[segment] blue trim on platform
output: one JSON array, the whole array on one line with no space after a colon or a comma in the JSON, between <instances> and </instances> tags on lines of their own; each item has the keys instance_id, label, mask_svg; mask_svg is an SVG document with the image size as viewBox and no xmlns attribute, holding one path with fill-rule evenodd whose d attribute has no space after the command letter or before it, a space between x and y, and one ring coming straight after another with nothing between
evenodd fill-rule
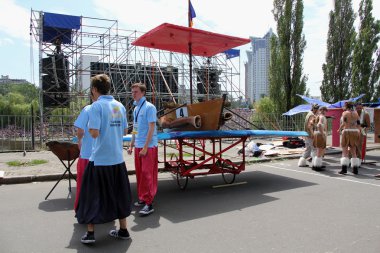
<instances>
[{"instance_id":1,"label":"blue trim on platform","mask_svg":"<svg viewBox=\"0 0 380 253\"><path fill-rule=\"evenodd\" d=\"M183 131L163 133L163 132L157 134L158 140L182 139L185 138L227 138L231 137L232 138L236 138L254 136L268 136L287 137L291 137L308 136L307 132L303 131L289 131L267 130L211 130L209 131ZM131 141L132 135L127 135L123 137L123 141Z\"/></svg>"}]
</instances>

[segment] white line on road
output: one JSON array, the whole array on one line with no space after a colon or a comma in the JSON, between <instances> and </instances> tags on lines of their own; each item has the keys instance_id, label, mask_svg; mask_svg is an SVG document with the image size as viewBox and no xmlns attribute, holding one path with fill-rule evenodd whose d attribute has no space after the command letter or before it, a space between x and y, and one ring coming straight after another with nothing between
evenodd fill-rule
<instances>
[{"instance_id":1,"label":"white line on road","mask_svg":"<svg viewBox=\"0 0 380 253\"><path fill-rule=\"evenodd\" d=\"M263 166L268 167L274 168L282 170L290 171L300 173L317 176L333 179L350 182L362 184L369 185L373 186L380 187L380 185L378 184L369 183L355 180L345 178L333 177L326 175L318 173L309 172L296 170L292 169L283 168L271 165L263 164Z\"/></svg>"},{"instance_id":2,"label":"white line on road","mask_svg":"<svg viewBox=\"0 0 380 253\"><path fill-rule=\"evenodd\" d=\"M244 184L248 184L247 183L246 181L242 182L234 183L230 184L216 185L212 186L212 188L218 188L227 187L240 185Z\"/></svg>"}]
</instances>

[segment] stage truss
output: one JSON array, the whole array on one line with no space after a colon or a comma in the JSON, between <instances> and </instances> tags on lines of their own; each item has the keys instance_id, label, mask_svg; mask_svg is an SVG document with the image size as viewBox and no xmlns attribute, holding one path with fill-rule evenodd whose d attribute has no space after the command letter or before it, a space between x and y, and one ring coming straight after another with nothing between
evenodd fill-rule
<instances>
[{"instance_id":1,"label":"stage truss","mask_svg":"<svg viewBox=\"0 0 380 253\"><path fill-rule=\"evenodd\" d=\"M151 101L156 105L158 110L162 109L163 103L171 101L181 104L190 103L190 82L189 59L188 55L134 46L132 44L143 32L121 29L117 20L112 20L80 16L80 29L71 31L71 42L67 44L59 44L44 41L42 37L44 33L43 18L45 14L43 11L31 10L30 29L31 40L38 43L38 55L40 98L40 121L41 131L45 136L41 135L41 140L49 140L49 135L44 128L50 129L54 128L54 124L50 119L53 114L60 115L58 108L62 109L62 115L65 107L76 116L59 121L60 126L72 126L73 121L82 107L90 102L89 95L90 77L98 73L106 73L111 77L112 85L112 95L124 104L128 113L128 121L132 121L133 100L130 91L130 85L136 82L143 82L147 84L147 99ZM226 54L219 54L210 58L193 56L193 97L197 100L211 99L226 94L229 101L237 100L244 96L240 86L240 56L232 59L226 59ZM45 72L43 62L46 58L56 55L58 50L67 60L67 72L65 76L68 81L68 89L64 91L43 87ZM45 101L53 101L55 106L47 105Z\"/></svg>"}]
</instances>

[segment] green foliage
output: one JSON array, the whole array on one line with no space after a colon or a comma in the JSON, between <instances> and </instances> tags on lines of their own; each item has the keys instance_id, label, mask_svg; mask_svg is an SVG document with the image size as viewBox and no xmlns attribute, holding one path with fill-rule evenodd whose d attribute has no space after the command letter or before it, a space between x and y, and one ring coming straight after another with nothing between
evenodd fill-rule
<instances>
[{"instance_id":1,"label":"green foliage","mask_svg":"<svg viewBox=\"0 0 380 253\"><path fill-rule=\"evenodd\" d=\"M377 56L374 66L374 68L372 74L373 81L371 82L377 82L377 84L374 88L375 92L373 97L376 99L377 97L379 100L380 96L380 84L379 80L380 74L380 53L378 53ZM379 50L378 52L380 52Z\"/></svg>"},{"instance_id":2,"label":"green foliage","mask_svg":"<svg viewBox=\"0 0 380 253\"><path fill-rule=\"evenodd\" d=\"M30 115L31 107L32 105L35 111L35 113L38 108L38 102L39 98L38 95L39 93L38 88L31 84L27 83L21 84L4 84L0 85L0 115Z\"/></svg>"},{"instance_id":3,"label":"green foliage","mask_svg":"<svg viewBox=\"0 0 380 253\"><path fill-rule=\"evenodd\" d=\"M13 161L10 161L6 163L9 166L17 167L24 166L33 166L48 163L48 161L47 160L43 160L33 159L35 160L25 161L21 161L17 160Z\"/></svg>"},{"instance_id":4,"label":"green foliage","mask_svg":"<svg viewBox=\"0 0 380 253\"><path fill-rule=\"evenodd\" d=\"M275 20L277 23L277 31L278 37L273 37L271 41L271 56L269 80L270 90L270 96L272 100L276 102L276 112L281 113L289 110L303 101L296 94L304 94L306 90L306 84L307 78L303 73L303 55L306 44L305 36L302 34L303 28L303 0L273 0L274 7L273 12Z\"/></svg>"},{"instance_id":5,"label":"green foliage","mask_svg":"<svg viewBox=\"0 0 380 253\"><path fill-rule=\"evenodd\" d=\"M364 93L365 95L362 100L366 102L377 101L377 97L373 96L375 89L375 84L379 79L379 71L373 71L377 68L375 64L380 65L379 58L378 56L377 59L372 59L378 48L377 44L378 44L380 37L380 21L373 18L372 13L373 7L372 0L362 0L360 3L359 12L360 24L358 37L354 49L353 58L352 81L352 96L355 97Z\"/></svg>"},{"instance_id":6,"label":"green foliage","mask_svg":"<svg viewBox=\"0 0 380 253\"><path fill-rule=\"evenodd\" d=\"M264 97L254 104L254 107L256 111L256 114L261 114L276 113L276 104L272 99L268 97Z\"/></svg>"},{"instance_id":7,"label":"green foliage","mask_svg":"<svg viewBox=\"0 0 380 253\"><path fill-rule=\"evenodd\" d=\"M258 125L262 128L265 129L278 129L278 127L274 126L273 122L276 122L276 119L272 118L277 116L275 115L278 115L277 111L276 104L272 99L268 97L264 97L254 104L255 112L253 115L252 122L253 122Z\"/></svg>"},{"instance_id":8,"label":"green foliage","mask_svg":"<svg viewBox=\"0 0 380 253\"><path fill-rule=\"evenodd\" d=\"M276 112L286 111L284 86L282 84L282 77L281 68L277 66L282 63L281 61L278 43L278 38L274 35L271 39L271 53L270 58L271 56L269 67L269 96L272 101L277 101L274 104Z\"/></svg>"},{"instance_id":9,"label":"green foliage","mask_svg":"<svg viewBox=\"0 0 380 253\"><path fill-rule=\"evenodd\" d=\"M323 80L320 90L321 90L322 100L330 102L334 102L351 97L350 92L350 86L352 71L352 53L354 46L356 33L354 27L355 15L352 8L352 4L351 0L335 0L334 10L330 12L329 30L328 32L327 45L326 62L322 65L323 75Z\"/></svg>"}]
</instances>

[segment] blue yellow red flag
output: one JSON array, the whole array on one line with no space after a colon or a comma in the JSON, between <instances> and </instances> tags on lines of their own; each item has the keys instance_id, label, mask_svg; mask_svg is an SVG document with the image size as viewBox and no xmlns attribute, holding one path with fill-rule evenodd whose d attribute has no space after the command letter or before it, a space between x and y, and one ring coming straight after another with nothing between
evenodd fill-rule
<instances>
[{"instance_id":1,"label":"blue yellow red flag","mask_svg":"<svg viewBox=\"0 0 380 253\"><path fill-rule=\"evenodd\" d=\"M196 14L191 2L190 0L189 3L189 27L193 27L193 18L197 17L196 16Z\"/></svg>"}]
</instances>

